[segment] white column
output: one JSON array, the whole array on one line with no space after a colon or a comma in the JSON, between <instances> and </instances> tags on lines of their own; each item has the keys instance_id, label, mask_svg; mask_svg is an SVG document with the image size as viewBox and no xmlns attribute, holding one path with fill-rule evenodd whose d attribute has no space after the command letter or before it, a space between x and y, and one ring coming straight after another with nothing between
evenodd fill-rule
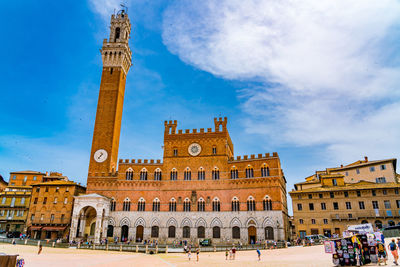
<instances>
[{"instance_id":1,"label":"white column","mask_svg":"<svg viewBox=\"0 0 400 267\"><path fill-rule=\"evenodd\" d=\"M94 242L96 244L98 244L100 240L100 234L102 229L101 224L102 220L102 216L97 216L96 219L95 233Z\"/></svg>"},{"instance_id":2,"label":"white column","mask_svg":"<svg viewBox=\"0 0 400 267\"><path fill-rule=\"evenodd\" d=\"M73 215L72 217L70 229L70 235L69 239L72 240L74 240L76 237L76 233L78 224L79 216L77 215Z\"/></svg>"},{"instance_id":3,"label":"white column","mask_svg":"<svg viewBox=\"0 0 400 267\"><path fill-rule=\"evenodd\" d=\"M86 224L86 219L84 215L81 215L80 218L81 222L80 220L80 231L79 235L80 237L84 237L85 228Z\"/></svg>"}]
</instances>

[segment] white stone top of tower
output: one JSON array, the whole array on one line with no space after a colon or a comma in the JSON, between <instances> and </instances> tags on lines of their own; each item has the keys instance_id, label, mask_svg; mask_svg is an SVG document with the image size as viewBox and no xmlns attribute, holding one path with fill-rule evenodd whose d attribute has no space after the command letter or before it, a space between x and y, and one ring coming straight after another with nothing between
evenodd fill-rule
<instances>
[{"instance_id":1,"label":"white stone top of tower","mask_svg":"<svg viewBox=\"0 0 400 267\"><path fill-rule=\"evenodd\" d=\"M103 44L101 51L103 63L103 67L121 67L125 74L126 75L132 63L132 53L129 46L130 33L131 29L131 25L128 16L123 9L115 15L113 14L111 17L110 30L110 34L109 39L104 39Z\"/></svg>"}]
</instances>

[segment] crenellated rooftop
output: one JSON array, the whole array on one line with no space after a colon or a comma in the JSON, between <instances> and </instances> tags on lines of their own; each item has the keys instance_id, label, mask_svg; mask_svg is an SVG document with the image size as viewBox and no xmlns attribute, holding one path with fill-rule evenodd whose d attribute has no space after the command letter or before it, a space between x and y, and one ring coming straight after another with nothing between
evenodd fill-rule
<instances>
[{"instance_id":1,"label":"crenellated rooftop","mask_svg":"<svg viewBox=\"0 0 400 267\"><path fill-rule=\"evenodd\" d=\"M220 133L226 133L227 131L227 117L221 118L223 117L218 117L220 118L214 118L214 123L215 129L209 128L205 131L205 128L195 129L191 129L193 130L187 129L183 130L181 129L177 130L177 126L178 124L176 120L172 120L166 121L164 122L165 128L165 130L164 135L168 136L185 135L189 134Z\"/></svg>"},{"instance_id":2,"label":"crenellated rooftop","mask_svg":"<svg viewBox=\"0 0 400 267\"><path fill-rule=\"evenodd\" d=\"M162 163L160 159L155 160L153 159L119 159L119 164L138 164L136 165L148 164L161 165Z\"/></svg>"},{"instance_id":3,"label":"crenellated rooftop","mask_svg":"<svg viewBox=\"0 0 400 267\"><path fill-rule=\"evenodd\" d=\"M257 159L263 159L276 158L278 157L278 153L277 152L273 152L272 155L269 153L261 154L257 154L257 157L255 154L251 154L249 158L249 155L237 156L236 159L232 157L229 161L231 162L235 162L246 161Z\"/></svg>"}]
</instances>

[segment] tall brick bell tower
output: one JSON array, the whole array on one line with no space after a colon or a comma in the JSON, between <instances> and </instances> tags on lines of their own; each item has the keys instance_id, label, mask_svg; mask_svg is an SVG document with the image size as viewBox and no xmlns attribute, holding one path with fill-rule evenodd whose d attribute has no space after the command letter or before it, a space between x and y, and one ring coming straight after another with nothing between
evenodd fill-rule
<instances>
[{"instance_id":1,"label":"tall brick bell tower","mask_svg":"<svg viewBox=\"0 0 400 267\"><path fill-rule=\"evenodd\" d=\"M131 25L128 16L124 10L120 10L116 15L111 15L110 36L108 40L104 38L103 45L101 50L103 65L99 96L91 151L88 176L92 176L104 174L108 176L110 172L115 172L117 166L119 142L125 88L126 76L131 65L132 54L128 42L130 37Z\"/></svg>"}]
</instances>

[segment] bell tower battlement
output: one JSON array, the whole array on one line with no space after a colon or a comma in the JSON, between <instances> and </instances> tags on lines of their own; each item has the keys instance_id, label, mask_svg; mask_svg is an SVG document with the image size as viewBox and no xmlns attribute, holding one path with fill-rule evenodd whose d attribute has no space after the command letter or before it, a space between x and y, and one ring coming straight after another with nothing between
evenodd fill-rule
<instances>
[{"instance_id":1,"label":"bell tower battlement","mask_svg":"<svg viewBox=\"0 0 400 267\"><path fill-rule=\"evenodd\" d=\"M110 30L110 35L108 40L106 39L103 40L103 46L101 50L103 65L103 67L121 67L125 75L127 74L132 63L132 53L128 44L130 36L131 26L128 16L123 9L116 14L117 15L112 15L111 19Z\"/></svg>"}]
</instances>

